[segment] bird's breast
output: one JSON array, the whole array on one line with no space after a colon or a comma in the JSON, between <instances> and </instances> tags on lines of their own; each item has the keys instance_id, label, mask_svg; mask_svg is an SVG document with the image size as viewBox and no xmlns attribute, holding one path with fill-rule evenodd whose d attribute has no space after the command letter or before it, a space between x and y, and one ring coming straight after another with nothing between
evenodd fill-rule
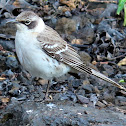
<instances>
[{"instance_id":1,"label":"bird's breast","mask_svg":"<svg viewBox=\"0 0 126 126\"><path fill-rule=\"evenodd\" d=\"M45 53L42 49L40 45L40 42L37 41L36 37L32 36L32 37L29 35L16 33L15 44L16 48L16 52L20 62L23 67L28 71L29 71L32 76L36 77L40 77L46 79L50 79L54 77L58 77L63 75L70 71L70 67L62 63L57 61L57 60L52 58Z\"/></svg>"}]
</instances>

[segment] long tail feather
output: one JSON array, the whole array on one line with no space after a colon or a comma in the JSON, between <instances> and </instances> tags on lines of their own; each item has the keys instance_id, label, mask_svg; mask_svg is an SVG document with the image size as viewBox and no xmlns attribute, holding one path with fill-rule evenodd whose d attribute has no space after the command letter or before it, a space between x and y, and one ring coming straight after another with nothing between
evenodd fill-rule
<instances>
[{"instance_id":1,"label":"long tail feather","mask_svg":"<svg viewBox=\"0 0 126 126\"><path fill-rule=\"evenodd\" d=\"M93 75L97 77L110 83L117 87L126 91L126 88L116 82L109 78L97 71L93 69L88 67L84 64L80 64L82 65L79 65L75 67L73 65L74 68L81 72L87 73L91 75Z\"/></svg>"},{"instance_id":2,"label":"long tail feather","mask_svg":"<svg viewBox=\"0 0 126 126\"><path fill-rule=\"evenodd\" d=\"M122 86L116 82L102 74L98 72L93 69L90 71L92 71L92 75L96 75L95 76L104 80L114 85L114 86L118 86L117 87L126 91L126 88Z\"/></svg>"}]
</instances>

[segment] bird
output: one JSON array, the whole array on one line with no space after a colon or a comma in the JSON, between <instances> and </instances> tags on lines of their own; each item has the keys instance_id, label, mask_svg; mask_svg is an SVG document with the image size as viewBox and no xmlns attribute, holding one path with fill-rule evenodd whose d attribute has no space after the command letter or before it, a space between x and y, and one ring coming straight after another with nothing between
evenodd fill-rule
<instances>
[{"instance_id":1,"label":"bird","mask_svg":"<svg viewBox=\"0 0 126 126\"><path fill-rule=\"evenodd\" d=\"M32 11L22 11L13 21L16 25L17 29L15 39L15 47L17 56L21 64L24 68L26 70L34 77L37 77L49 80L51 81L54 78L59 77L69 72L79 72L86 73L90 75L93 75L114 85L117 87L126 91L126 88L103 74L89 67L83 63L80 56L75 49L62 38L54 29L50 27L45 24L42 18ZM46 98L48 95L48 90L46 93Z\"/></svg>"}]
</instances>

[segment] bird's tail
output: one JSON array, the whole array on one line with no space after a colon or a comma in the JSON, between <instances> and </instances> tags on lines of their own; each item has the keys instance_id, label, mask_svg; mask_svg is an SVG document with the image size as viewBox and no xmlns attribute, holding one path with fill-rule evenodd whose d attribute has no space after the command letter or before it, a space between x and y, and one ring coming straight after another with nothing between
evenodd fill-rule
<instances>
[{"instance_id":1,"label":"bird's tail","mask_svg":"<svg viewBox=\"0 0 126 126\"><path fill-rule=\"evenodd\" d=\"M117 87L126 91L126 88L116 82L109 78L97 71L93 69L88 67L84 64L83 64L76 66L75 70L76 69L79 70L81 72L88 73L89 75L93 75L97 77L110 83Z\"/></svg>"},{"instance_id":2,"label":"bird's tail","mask_svg":"<svg viewBox=\"0 0 126 126\"><path fill-rule=\"evenodd\" d=\"M92 75L96 75L95 76L104 80L114 85L114 86L118 86L117 87L126 91L126 88L122 86L116 82L102 74L93 69L90 71L92 71Z\"/></svg>"}]
</instances>

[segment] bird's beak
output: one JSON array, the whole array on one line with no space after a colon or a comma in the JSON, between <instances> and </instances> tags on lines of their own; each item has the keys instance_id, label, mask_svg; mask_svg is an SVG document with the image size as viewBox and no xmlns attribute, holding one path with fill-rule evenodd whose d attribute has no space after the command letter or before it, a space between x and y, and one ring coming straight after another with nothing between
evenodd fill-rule
<instances>
[{"instance_id":1,"label":"bird's beak","mask_svg":"<svg viewBox=\"0 0 126 126\"><path fill-rule=\"evenodd\" d=\"M16 23L16 24L20 22L16 21L16 19L7 19L6 21L6 25L8 23Z\"/></svg>"}]
</instances>

